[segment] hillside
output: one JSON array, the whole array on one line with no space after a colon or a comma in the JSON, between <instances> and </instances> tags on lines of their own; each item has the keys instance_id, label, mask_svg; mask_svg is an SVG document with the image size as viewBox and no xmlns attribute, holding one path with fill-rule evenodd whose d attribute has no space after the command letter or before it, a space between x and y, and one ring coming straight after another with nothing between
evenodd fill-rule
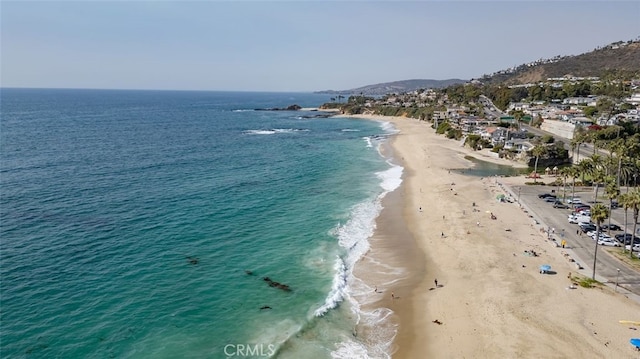
<instances>
[{"instance_id":1,"label":"hillside","mask_svg":"<svg viewBox=\"0 0 640 359\"><path fill-rule=\"evenodd\" d=\"M559 57L521 65L515 68L498 72L480 79L482 83L505 83L510 85L537 82L552 78L562 77L568 75L579 77L588 77L592 76L601 77L608 72L614 70L618 72L640 74L640 40L625 42L618 42L580 55Z\"/></svg>"},{"instance_id":2,"label":"hillside","mask_svg":"<svg viewBox=\"0 0 640 359\"><path fill-rule=\"evenodd\" d=\"M329 94L352 95L379 96L391 93L405 93L420 89L435 88L444 88L455 84L459 84L467 82L466 80L458 79L437 80L427 79L411 79L413 80L396 81L365 86L348 90L334 90L318 91L315 93Z\"/></svg>"}]
</instances>

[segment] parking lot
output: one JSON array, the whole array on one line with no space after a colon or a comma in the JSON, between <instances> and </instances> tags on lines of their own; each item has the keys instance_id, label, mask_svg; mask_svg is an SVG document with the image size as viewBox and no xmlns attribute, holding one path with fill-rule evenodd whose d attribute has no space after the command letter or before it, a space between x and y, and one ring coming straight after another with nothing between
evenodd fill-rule
<instances>
[{"instance_id":1,"label":"parking lot","mask_svg":"<svg viewBox=\"0 0 640 359\"><path fill-rule=\"evenodd\" d=\"M547 225L549 229L553 229L554 235L558 242L565 238L568 247L573 251L577 261L584 267L588 268L588 275L591 275L594 257L595 241L581 232L576 224L570 224L567 219L573 209L553 208L553 202L546 202L537 196L543 193L552 193L553 189L558 198L562 198L562 187L558 188L549 186L516 186L512 188L514 196L522 205L527 207L530 213L541 222ZM628 267L607 252L610 247L599 246L596 270L596 279L613 283L617 282L635 294L640 295L640 273ZM617 224L624 229L624 211L621 207L612 211L611 224ZM576 197L580 197L583 203L592 204L593 191L576 192ZM633 229L633 217L631 211L628 215L627 224L629 234ZM571 198L571 189L567 188L566 198ZM610 235L613 236L623 231L611 231ZM609 223L607 218L603 224Z\"/></svg>"}]
</instances>

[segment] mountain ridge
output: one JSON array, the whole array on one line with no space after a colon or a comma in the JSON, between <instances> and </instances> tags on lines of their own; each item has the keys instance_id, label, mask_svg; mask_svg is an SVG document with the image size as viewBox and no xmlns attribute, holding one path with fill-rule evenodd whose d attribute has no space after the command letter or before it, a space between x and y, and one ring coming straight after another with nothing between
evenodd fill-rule
<instances>
[{"instance_id":1,"label":"mountain ridge","mask_svg":"<svg viewBox=\"0 0 640 359\"><path fill-rule=\"evenodd\" d=\"M443 80L425 79L410 79L369 85L347 90L331 90L317 91L313 93L325 94L348 95L355 95L378 96L385 95L391 93L404 93L414 91L419 89L436 88L444 88L449 86L468 82L468 80L458 79L447 79Z\"/></svg>"},{"instance_id":2,"label":"mountain ridge","mask_svg":"<svg viewBox=\"0 0 640 359\"><path fill-rule=\"evenodd\" d=\"M432 79L414 79L380 83L369 85L347 90L327 90L314 92L323 94L379 96L395 93L405 93L421 89L433 88L437 89L470 82L477 82L488 84L520 85L528 83L536 83L545 81L549 78L557 78L569 76L578 77L601 77L613 73L623 73L632 77L640 77L640 37L633 40L615 42L604 46L600 46L591 51L576 55L556 56L549 59L542 59L527 63L469 80L457 79L436 80Z\"/></svg>"}]
</instances>

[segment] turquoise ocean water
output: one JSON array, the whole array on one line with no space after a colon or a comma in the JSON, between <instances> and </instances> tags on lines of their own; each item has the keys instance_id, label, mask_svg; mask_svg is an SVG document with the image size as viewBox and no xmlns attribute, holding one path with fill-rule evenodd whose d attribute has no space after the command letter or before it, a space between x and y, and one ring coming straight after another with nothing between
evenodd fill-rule
<instances>
[{"instance_id":1,"label":"turquoise ocean water","mask_svg":"<svg viewBox=\"0 0 640 359\"><path fill-rule=\"evenodd\" d=\"M357 290L371 290L350 274L359 259L366 251L383 196L400 185L402 169L380 155L380 147L393 130L387 124L364 120L314 117L319 112L257 111L253 109L289 106L317 107L330 98L318 94L139 91L1 89L0 151L1 155L0 357L10 358L385 358L395 331L384 324L388 312L363 313L354 295ZM380 330L367 337L358 337L355 326L367 324ZM270 286L265 277L283 286Z\"/></svg>"}]
</instances>

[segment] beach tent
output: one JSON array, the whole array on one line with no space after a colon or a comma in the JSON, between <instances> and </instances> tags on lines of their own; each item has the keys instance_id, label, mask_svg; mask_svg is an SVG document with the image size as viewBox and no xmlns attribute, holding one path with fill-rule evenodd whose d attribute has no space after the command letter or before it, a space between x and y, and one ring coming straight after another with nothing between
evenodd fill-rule
<instances>
[{"instance_id":1,"label":"beach tent","mask_svg":"<svg viewBox=\"0 0 640 359\"><path fill-rule=\"evenodd\" d=\"M545 265L541 265L539 269L541 274L545 274L551 270L551 266L547 264L543 264Z\"/></svg>"}]
</instances>

